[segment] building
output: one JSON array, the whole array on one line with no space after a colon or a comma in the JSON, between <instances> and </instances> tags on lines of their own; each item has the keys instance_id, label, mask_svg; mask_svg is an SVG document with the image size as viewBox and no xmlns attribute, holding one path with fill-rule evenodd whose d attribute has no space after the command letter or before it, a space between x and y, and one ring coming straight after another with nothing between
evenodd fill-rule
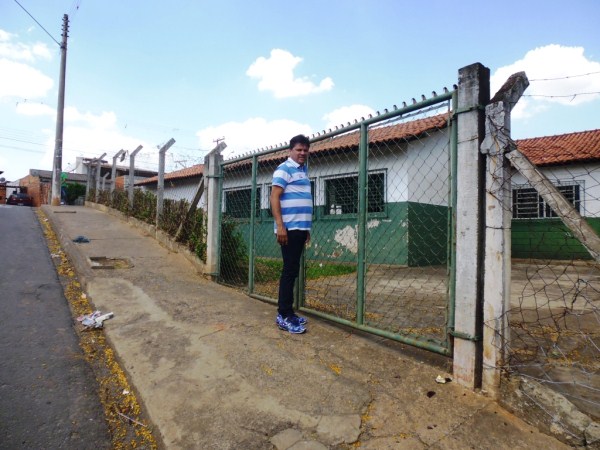
<instances>
[{"instance_id":1,"label":"building","mask_svg":"<svg viewBox=\"0 0 600 450\"><path fill-rule=\"evenodd\" d=\"M574 206L596 232L600 232L600 129L550 136L516 140L517 146L553 183L558 189ZM513 197L512 246L513 257L521 258L560 259L589 259L590 255L572 235L556 214L545 203L542 197L525 180L518 172L513 171L512 182Z\"/></svg>"}]
</instances>

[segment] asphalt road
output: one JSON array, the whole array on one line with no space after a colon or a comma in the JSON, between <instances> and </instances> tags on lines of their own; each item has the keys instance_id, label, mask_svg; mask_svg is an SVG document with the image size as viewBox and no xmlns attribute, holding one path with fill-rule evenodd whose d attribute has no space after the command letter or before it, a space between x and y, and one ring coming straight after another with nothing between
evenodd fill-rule
<instances>
[{"instance_id":1,"label":"asphalt road","mask_svg":"<svg viewBox=\"0 0 600 450\"><path fill-rule=\"evenodd\" d=\"M96 449L111 448L111 443L97 391L97 383L91 369L84 360L73 325L73 320L40 226L32 208L0 205L0 445L0 449Z\"/></svg>"}]
</instances>

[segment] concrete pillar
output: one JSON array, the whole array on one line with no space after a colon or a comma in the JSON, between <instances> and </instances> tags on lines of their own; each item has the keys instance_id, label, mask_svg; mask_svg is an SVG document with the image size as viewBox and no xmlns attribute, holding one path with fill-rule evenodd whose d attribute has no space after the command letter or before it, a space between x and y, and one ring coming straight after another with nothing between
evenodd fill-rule
<instances>
[{"instance_id":1,"label":"concrete pillar","mask_svg":"<svg viewBox=\"0 0 600 450\"><path fill-rule=\"evenodd\" d=\"M165 165L166 151L176 142L172 137L159 151L159 165L157 187L157 193L156 216L155 221L157 228L159 225L159 219L163 212L164 185Z\"/></svg>"},{"instance_id":2,"label":"concrete pillar","mask_svg":"<svg viewBox=\"0 0 600 450\"><path fill-rule=\"evenodd\" d=\"M134 151L130 153L130 162L128 178L128 196L129 206L132 210L134 202L134 195L135 173L135 158L137 154L144 147L140 144Z\"/></svg>"},{"instance_id":3,"label":"concrete pillar","mask_svg":"<svg viewBox=\"0 0 600 450\"><path fill-rule=\"evenodd\" d=\"M482 356L482 320L483 254L484 228L483 203L485 158L480 151L480 145L485 135L484 108L489 101L489 69L478 63L459 69L458 100L456 113L457 139L457 160L456 251L456 274L453 372L455 380L461 384L470 388L475 388L481 386Z\"/></svg>"},{"instance_id":4,"label":"concrete pillar","mask_svg":"<svg viewBox=\"0 0 600 450\"><path fill-rule=\"evenodd\" d=\"M205 157L204 164L206 205L207 225L207 242L206 273L214 276L218 273L220 225L220 188L221 164L223 160L221 153L223 146L218 146Z\"/></svg>"},{"instance_id":5,"label":"concrete pillar","mask_svg":"<svg viewBox=\"0 0 600 450\"><path fill-rule=\"evenodd\" d=\"M481 146L481 151L487 155L486 168L485 224L486 228L485 249L483 315L484 313L483 344L483 362L482 387L493 397L498 398L502 371L508 362L506 356L507 345L510 338L509 334L508 313L511 297L511 229L512 211L511 166L507 154L514 146L510 133L511 126L510 113L529 84L525 73L521 72L511 76L486 107L486 136Z\"/></svg>"}]
</instances>

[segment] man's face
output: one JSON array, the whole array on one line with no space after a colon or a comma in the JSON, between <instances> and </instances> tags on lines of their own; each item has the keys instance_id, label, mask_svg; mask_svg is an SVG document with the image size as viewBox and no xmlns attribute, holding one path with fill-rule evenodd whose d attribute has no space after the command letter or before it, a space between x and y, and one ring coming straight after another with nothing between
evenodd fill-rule
<instances>
[{"instance_id":1,"label":"man's face","mask_svg":"<svg viewBox=\"0 0 600 450\"><path fill-rule=\"evenodd\" d=\"M290 158L297 163L301 165L305 164L306 160L308 159L309 149L308 145L302 144L296 144L290 151Z\"/></svg>"}]
</instances>

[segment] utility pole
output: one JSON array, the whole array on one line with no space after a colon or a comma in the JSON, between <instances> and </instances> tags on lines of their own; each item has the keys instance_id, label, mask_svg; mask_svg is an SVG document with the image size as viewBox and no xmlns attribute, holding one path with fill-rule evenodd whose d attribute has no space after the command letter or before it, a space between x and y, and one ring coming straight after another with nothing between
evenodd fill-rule
<instances>
[{"instance_id":1,"label":"utility pole","mask_svg":"<svg viewBox=\"0 0 600 450\"><path fill-rule=\"evenodd\" d=\"M58 97L56 126L56 130L52 184L51 197L51 206L59 206L61 202L61 183L62 161L63 134L64 116L65 84L66 61L67 51L68 25L68 16L66 13L63 17L62 42L60 46L61 50L61 59Z\"/></svg>"}]
</instances>

